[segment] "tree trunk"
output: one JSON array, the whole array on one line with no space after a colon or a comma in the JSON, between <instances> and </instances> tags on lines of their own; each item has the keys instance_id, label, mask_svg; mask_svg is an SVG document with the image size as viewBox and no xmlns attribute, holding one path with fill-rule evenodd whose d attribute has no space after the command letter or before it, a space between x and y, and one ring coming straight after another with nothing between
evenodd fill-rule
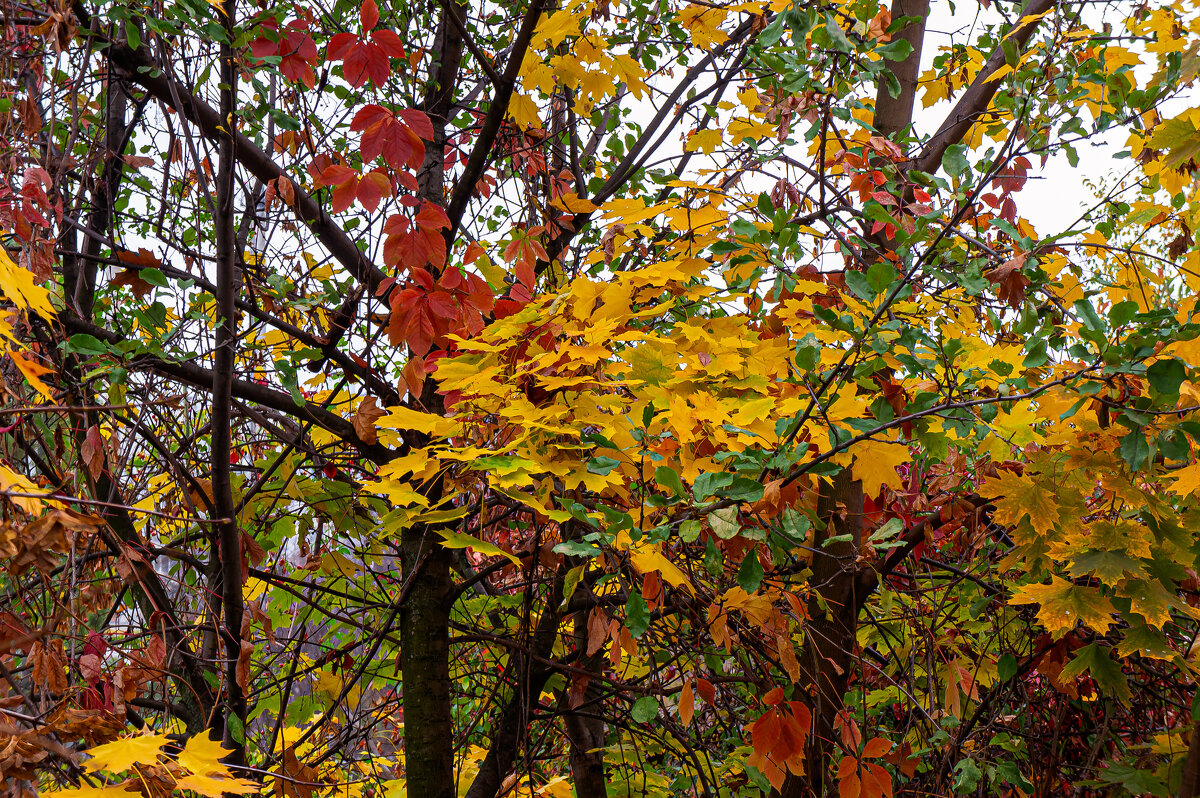
<instances>
[{"instance_id":1,"label":"tree trunk","mask_svg":"<svg viewBox=\"0 0 1200 798\"><path fill-rule=\"evenodd\" d=\"M602 749L606 743L606 728L598 706L599 692L593 679L585 690L579 712L568 709L564 715L564 726L570 749L570 765L576 798L607 798L607 784ZM579 611L574 616L574 634L577 650L585 650L587 643L587 612ZM600 667L600 657L594 656L585 660L584 665L589 671Z\"/></svg>"},{"instance_id":2,"label":"tree trunk","mask_svg":"<svg viewBox=\"0 0 1200 798\"><path fill-rule=\"evenodd\" d=\"M891 8L891 19L897 20L903 17L914 17L918 18L895 35L893 39L907 41L913 49L903 61L887 61L886 66L896 78L900 87L899 95L892 97L886 81L881 81L878 88L875 110L875 126L880 134L890 139L910 125L915 101L926 18L929 11L929 0L893 0Z\"/></svg>"},{"instance_id":3,"label":"tree trunk","mask_svg":"<svg viewBox=\"0 0 1200 798\"><path fill-rule=\"evenodd\" d=\"M838 714L843 708L843 697L853 663L857 617L863 598L858 595L859 581L855 564L862 538L864 496L861 483L848 468L820 485L817 510L824 527L816 536L812 583L818 589L809 606L810 621L805 625L805 645L799 660L811 693L813 725L806 752L806 777L787 776L782 792L785 798L824 795L826 777L835 744L835 726ZM847 540L825 543L834 538L847 536Z\"/></svg>"},{"instance_id":4,"label":"tree trunk","mask_svg":"<svg viewBox=\"0 0 1200 798\"><path fill-rule=\"evenodd\" d=\"M1194 724L1189 747L1183 770L1179 792L1179 798L1195 798L1200 790L1200 724Z\"/></svg>"}]
</instances>

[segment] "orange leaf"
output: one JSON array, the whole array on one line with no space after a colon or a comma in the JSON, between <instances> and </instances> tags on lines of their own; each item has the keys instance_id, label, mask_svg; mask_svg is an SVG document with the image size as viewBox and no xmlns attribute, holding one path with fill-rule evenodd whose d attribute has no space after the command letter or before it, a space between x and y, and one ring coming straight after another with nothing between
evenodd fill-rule
<instances>
[{"instance_id":1,"label":"orange leaf","mask_svg":"<svg viewBox=\"0 0 1200 798\"><path fill-rule=\"evenodd\" d=\"M680 697L678 707L680 718L685 727L689 726L693 718L694 706L694 697L691 680L687 680L684 684Z\"/></svg>"}]
</instances>

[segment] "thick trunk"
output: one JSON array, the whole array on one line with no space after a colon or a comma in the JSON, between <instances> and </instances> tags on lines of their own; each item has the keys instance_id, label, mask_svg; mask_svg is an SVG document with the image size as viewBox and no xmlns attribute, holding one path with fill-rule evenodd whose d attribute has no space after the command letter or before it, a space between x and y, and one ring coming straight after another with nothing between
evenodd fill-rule
<instances>
[{"instance_id":1,"label":"thick trunk","mask_svg":"<svg viewBox=\"0 0 1200 798\"><path fill-rule=\"evenodd\" d=\"M800 660L812 701L813 727L806 753L807 775L802 778L789 776L781 793L787 798L825 795L826 779L835 746L835 726L838 714L844 708L843 697L853 665L857 616L864 598L858 594L860 587L859 573L855 565L862 537L864 496L861 483L847 469L820 485L817 510L824 527L816 538L812 582L819 589L809 606L810 619L805 628L806 641ZM848 538L825 544L829 540L840 537Z\"/></svg>"},{"instance_id":2,"label":"thick trunk","mask_svg":"<svg viewBox=\"0 0 1200 798\"><path fill-rule=\"evenodd\" d=\"M443 546L435 530L419 525L402 533L402 557L405 579L412 588L400 611L406 781L409 795L448 798L455 796L454 745L450 675L450 612L454 599L451 551ZM419 194L425 201L443 206L446 130L458 83L463 47L461 29L449 16L465 17L465 5L444 3L436 39L436 68L422 105L434 129L434 138L426 147L426 158L418 174ZM433 379L426 379L420 401L430 411L441 412L442 402ZM430 497L434 502L440 497L442 487L438 480Z\"/></svg>"},{"instance_id":3,"label":"thick trunk","mask_svg":"<svg viewBox=\"0 0 1200 798\"><path fill-rule=\"evenodd\" d=\"M875 127L883 135L892 138L910 125L916 94L925 24L929 9L929 0L892 0L891 16L894 21L904 17L917 17L893 38L907 42L913 48L903 61L887 61L886 65L896 78L900 88L899 94L893 98L886 81L881 81L878 88L875 110Z\"/></svg>"},{"instance_id":4,"label":"thick trunk","mask_svg":"<svg viewBox=\"0 0 1200 798\"><path fill-rule=\"evenodd\" d=\"M405 581L412 580L413 587L400 611L406 775L408 795L432 798L452 798L456 795L453 767L453 742L449 666L449 614L453 591L450 550L441 545L439 535L422 525L404 532L402 536L402 556Z\"/></svg>"},{"instance_id":5,"label":"thick trunk","mask_svg":"<svg viewBox=\"0 0 1200 798\"><path fill-rule=\"evenodd\" d=\"M1191 739L1183 771L1181 783L1178 794L1180 798L1193 798L1200 793L1200 723L1193 727Z\"/></svg>"},{"instance_id":6,"label":"thick trunk","mask_svg":"<svg viewBox=\"0 0 1200 798\"><path fill-rule=\"evenodd\" d=\"M599 704L599 692L593 679L585 690L578 711L567 710L563 718L570 754L570 764L576 798L607 798L607 783L604 764L604 754L602 750L606 744L606 729ZM582 650L587 646L587 613L582 611L575 614L574 623L574 633L576 648ZM584 661L583 666L590 670L601 668L600 657L594 656Z\"/></svg>"}]
</instances>

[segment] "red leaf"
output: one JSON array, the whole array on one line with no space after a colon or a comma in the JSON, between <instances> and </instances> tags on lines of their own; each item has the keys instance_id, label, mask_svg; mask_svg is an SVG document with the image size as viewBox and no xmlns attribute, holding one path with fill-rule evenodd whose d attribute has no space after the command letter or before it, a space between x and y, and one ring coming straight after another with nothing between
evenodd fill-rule
<instances>
[{"instance_id":1,"label":"red leaf","mask_svg":"<svg viewBox=\"0 0 1200 798\"><path fill-rule=\"evenodd\" d=\"M363 30L365 32L373 30L378 23L379 19L379 10L374 0L363 0L361 7L360 17Z\"/></svg>"},{"instance_id":2,"label":"red leaf","mask_svg":"<svg viewBox=\"0 0 1200 798\"><path fill-rule=\"evenodd\" d=\"M383 86L390 75L391 69L389 59L376 45L364 43L360 48L367 53L367 69L370 77L376 86Z\"/></svg>"},{"instance_id":3,"label":"red leaf","mask_svg":"<svg viewBox=\"0 0 1200 798\"><path fill-rule=\"evenodd\" d=\"M350 128L352 131L359 132L363 131L380 122L385 120L391 116L388 110L377 104L368 104L357 111L351 121Z\"/></svg>"},{"instance_id":4,"label":"red leaf","mask_svg":"<svg viewBox=\"0 0 1200 798\"><path fill-rule=\"evenodd\" d=\"M386 176L376 171L364 175L357 188L357 200L370 212L374 212L383 196L391 196L391 185Z\"/></svg>"},{"instance_id":5,"label":"red leaf","mask_svg":"<svg viewBox=\"0 0 1200 798\"><path fill-rule=\"evenodd\" d=\"M752 740L755 751L765 755L772 750L779 739L781 728L779 717L775 711L771 710L754 722L751 727Z\"/></svg>"},{"instance_id":6,"label":"red leaf","mask_svg":"<svg viewBox=\"0 0 1200 798\"><path fill-rule=\"evenodd\" d=\"M873 758L882 757L890 751L892 746L891 742L881 737L877 737L868 741L864 747L862 756Z\"/></svg>"},{"instance_id":7,"label":"red leaf","mask_svg":"<svg viewBox=\"0 0 1200 798\"><path fill-rule=\"evenodd\" d=\"M388 57L402 59L407 58L407 53L404 48L401 39L395 32L386 29L375 31L371 33L371 39Z\"/></svg>"},{"instance_id":8,"label":"red leaf","mask_svg":"<svg viewBox=\"0 0 1200 798\"><path fill-rule=\"evenodd\" d=\"M358 36L352 33L339 33L332 37L327 47L326 54L327 59L341 61L345 59L357 44L359 40Z\"/></svg>"},{"instance_id":9,"label":"red leaf","mask_svg":"<svg viewBox=\"0 0 1200 798\"><path fill-rule=\"evenodd\" d=\"M431 122L428 116L425 112L415 109L400 109L397 114L417 135L426 140L432 140L434 136L434 130Z\"/></svg>"},{"instance_id":10,"label":"red leaf","mask_svg":"<svg viewBox=\"0 0 1200 798\"><path fill-rule=\"evenodd\" d=\"M369 76L368 71L368 62L369 56L368 47L359 45L350 50L343 61L343 75L353 88L358 88L365 84Z\"/></svg>"},{"instance_id":11,"label":"red leaf","mask_svg":"<svg viewBox=\"0 0 1200 798\"><path fill-rule=\"evenodd\" d=\"M318 182L323 185L340 185L352 180L357 177L357 173L349 167L341 164L331 164L322 170L317 177Z\"/></svg>"},{"instance_id":12,"label":"red leaf","mask_svg":"<svg viewBox=\"0 0 1200 798\"><path fill-rule=\"evenodd\" d=\"M420 285L426 292L434 290L435 283L431 274L426 269L419 267L415 267L411 269L411 278Z\"/></svg>"},{"instance_id":13,"label":"red leaf","mask_svg":"<svg viewBox=\"0 0 1200 798\"><path fill-rule=\"evenodd\" d=\"M450 221L444 210L441 206L435 204L427 201L425 202L415 218L416 225L425 230L438 230L450 227Z\"/></svg>"},{"instance_id":14,"label":"red leaf","mask_svg":"<svg viewBox=\"0 0 1200 798\"><path fill-rule=\"evenodd\" d=\"M346 210L353 202L356 196L358 180L351 179L336 186L332 192L331 205L331 210L336 213Z\"/></svg>"},{"instance_id":15,"label":"red leaf","mask_svg":"<svg viewBox=\"0 0 1200 798\"><path fill-rule=\"evenodd\" d=\"M471 264L481 256L485 254L485 250L478 242L472 241L468 245L462 257L464 264Z\"/></svg>"}]
</instances>

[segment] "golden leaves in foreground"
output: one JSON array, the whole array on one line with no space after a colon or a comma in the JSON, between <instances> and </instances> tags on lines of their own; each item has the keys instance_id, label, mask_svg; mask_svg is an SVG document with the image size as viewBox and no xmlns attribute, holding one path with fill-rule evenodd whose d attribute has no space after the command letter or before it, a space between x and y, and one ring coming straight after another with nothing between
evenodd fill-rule
<instances>
[{"instance_id":1,"label":"golden leaves in foreground","mask_svg":"<svg viewBox=\"0 0 1200 798\"><path fill-rule=\"evenodd\" d=\"M171 759L162 749L174 740L167 734L149 734L123 738L86 750L89 757L83 768L90 773L104 771L112 775L134 771L133 778L121 783L96 787L89 785L42 794L64 798L116 798L130 793L127 787L135 787L149 773L152 778L168 777L174 780L176 789L190 790L210 798L220 798L226 794L251 794L260 792L261 786L255 782L234 777L226 765L219 760L231 752L205 734L193 735L175 759Z\"/></svg>"}]
</instances>

